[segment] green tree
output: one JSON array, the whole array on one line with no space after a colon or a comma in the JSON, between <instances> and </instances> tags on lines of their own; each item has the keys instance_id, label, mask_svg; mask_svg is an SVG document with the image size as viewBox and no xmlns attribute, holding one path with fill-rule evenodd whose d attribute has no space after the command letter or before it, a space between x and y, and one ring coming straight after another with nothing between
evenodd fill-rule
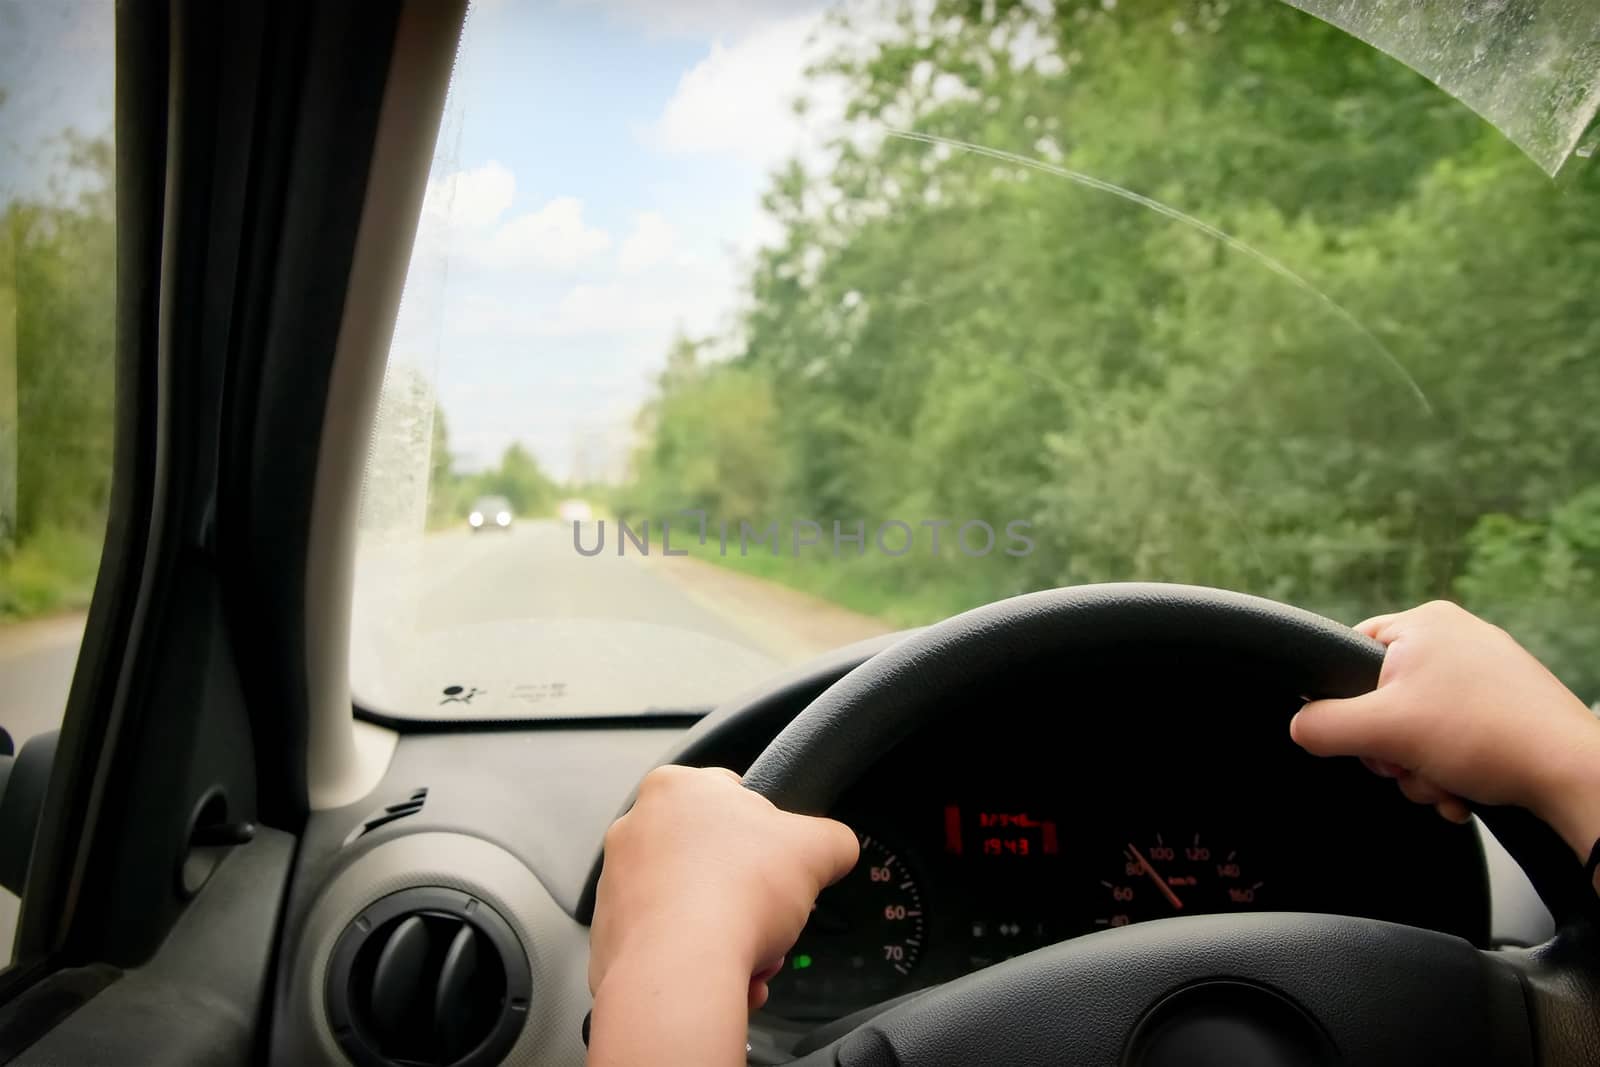
<instances>
[{"instance_id":1,"label":"green tree","mask_svg":"<svg viewBox=\"0 0 1600 1067\"><path fill-rule=\"evenodd\" d=\"M434 525L457 520L461 506L460 495L460 477L455 470L455 458L451 450L447 420L442 405L434 404L429 459L428 504L429 524Z\"/></svg>"},{"instance_id":2,"label":"green tree","mask_svg":"<svg viewBox=\"0 0 1600 1067\"><path fill-rule=\"evenodd\" d=\"M1600 696L1589 523L1600 476L1600 325L1589 310L1600 283L1600 180L1591 166L1555 185L1509 143L1419 74L1286 5L1227 5L1206 1L979 3L891 3L841 34L842 46L809 76L819 92L844 92L849 122L824 173L795 162L774 174L764 205L783 233L752 265L745 318L729 337L678 345L643 417L631 497L653 507L761 508L785 516L1032 521L1039 548L1023 560L963 560L951 552L843 563L848 579L795 568L785 576L914 623L1028 588L1127 578L1201 582L1263 593L1350 620L1436 596L1456 596L1525 636L1582 692Z\"/></svg>"},{"instance_id":3,"label":"green tree","mask_svg":"<svg viewBox=\"0 0 1600 1067\"><path fill-rule=\"evenodd\" d=\"M769 383L757 370L706 359L697 343L681 337L669 353L666 368L658 380L658 395L639 417L645 443L632 461L639 490L627 498L631 509L665 517L684 509L700 509L715 517L730 520L759 518L773 506L781 479L784 457L776 436L776 407Z\"/></svg>"},{"instance_id":4,"label":"green tree","mask_svg":"<svg viewBox=\"0 0 1600 1067\"><path fill-rule=\"evenodd\" d=\"M0 540L0 618L84 605L91 590L102 538L112 465L115 287L112 154L108 142L68 134L63 136L65 174L50 196L10 200L0 212L0 425Z\"/></svg>"},{"instance_id":5,"label":"green tree","mask_svg":"<svg viewBox=\"0 0 1600 1067\"><path fill-rule=\"evenodd\" d=\"M1599 484L1550 509L1544 516L1530 520L1496 513L1481 517L1467 537L1469 556L1456 585L1461 598L1515 634L1558 675L1581 683L1595 678L1596 649L1600 649L1600 611L1573 611L1570 606L1600 603L1600 488Z\"/></svg>"},{"instance_id":6,"label":"green tree","mask_svg":"<svg viewBox=\"0 0 1600 1067\"><path fill-rule=\"evenodd\" d=\"M545 514L553 508L558 488L543 470L533 455L521 443L513 443L503 452L499 467L485 474L475 483L479 493L505 496L517 514L527 516Z\"/></svg>"},{"instance_id":7,"label":"green tree","mask_svg":"<svg viewBox=\"0 0 1600 1067\"><path fill-rule=\"evenodd\" d=\"M48 530L75 531L97 527L103 520L111 469L115 292L111 153L108 143L67 136L69 167L77 193L65 203L13 201L5 209L0 291L9 289L14 318L17 475L14 535L19 543Z\"/></svg>"}]
</instances>

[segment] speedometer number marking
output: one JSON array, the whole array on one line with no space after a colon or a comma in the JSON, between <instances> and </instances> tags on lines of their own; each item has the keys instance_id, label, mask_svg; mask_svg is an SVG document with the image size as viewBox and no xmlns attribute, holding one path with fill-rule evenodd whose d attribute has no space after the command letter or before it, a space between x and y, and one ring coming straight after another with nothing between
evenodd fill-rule
<instances>
[{"instance_id":1,"label":"speedometer number marking","mask_svg":"<svg viewBox=\"0 0 1600 1067\"><path fill-rule=\"evenodd\" d=\"M1188 914L1248 909L1260 906L1263 880L1244 881L1245 871L1236 849L1216 850L1196 832L1181 845L1169 845L1160 833L1142 842L1134 838L1124 840L1117 858L1117 876L1097 880L1104 891L1104 911L1092 919L1096 927L1114 928L1149 919Z\"/></svg>"},{"instance_id":2,"label":"speedometer number marking","mask_svg":"<svg viewBox=\"0 0 1600 1067\"><path fill-rule=\"evenodd\" d=\"M918 965L924 940L924 909L918 880L897 853L869 835L858 835L862 855L857 865L846 877L822 893L805 928L790 955L791 964L771 980L769 1010L795 1018L829 1018L900 993Z\"/></svg>"}]
</instances>

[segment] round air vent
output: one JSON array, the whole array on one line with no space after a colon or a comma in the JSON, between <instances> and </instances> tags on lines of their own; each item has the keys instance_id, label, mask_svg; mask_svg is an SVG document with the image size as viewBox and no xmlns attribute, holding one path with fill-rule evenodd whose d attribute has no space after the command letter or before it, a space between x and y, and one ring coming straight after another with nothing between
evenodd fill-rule
<instances>
[{"instance_id":1,"label":"round air vent","mask_svg":"<svg viewBox=\"0 0 1600 1067\"><path fill-rule=\"evenodd\" d=\"M374 902L343 931L334 946L326 981L326 1011L337 1041L353 1062L364 1067L475 1067L498 1064L515 1043L526 1017L531 993L531 972L522 946L505 920L484 902L457 890L430 887L403 890Z\"/></svg>"}]
</instances>

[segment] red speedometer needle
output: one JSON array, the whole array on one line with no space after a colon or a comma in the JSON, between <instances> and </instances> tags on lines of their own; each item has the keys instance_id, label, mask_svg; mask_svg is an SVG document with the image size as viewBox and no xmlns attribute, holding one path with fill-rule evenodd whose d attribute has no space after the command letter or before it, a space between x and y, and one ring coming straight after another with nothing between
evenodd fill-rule
<instances>
[{"instance_id":1,"label":"red speedometer needle","mask_svg":"<svg viewBox=\"0 0 1600 1067\"><path fill-rule=\"evenodd\" d=\"M1172 889L1134 845L1130 842L1127 847L1132 855L1158 887L1169 902L1176 909L1181 910L1183 906L1182 902Z\"/></svg>"}]
</instances>

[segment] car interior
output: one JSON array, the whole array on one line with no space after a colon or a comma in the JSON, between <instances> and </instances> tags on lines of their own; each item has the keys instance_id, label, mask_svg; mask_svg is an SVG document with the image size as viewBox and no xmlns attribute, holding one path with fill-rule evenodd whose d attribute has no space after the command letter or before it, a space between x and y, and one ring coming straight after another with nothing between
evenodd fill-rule
<instances>
[{"instance_id":1,"label":"car interior","mask_svg":"<svg viewBox=\"0 0 1600 1067\"><path fill-rule=\"evenodd\" d=\"M606 830L654 766L729 767L780 808L839 817L860 835L862 862L824 895L749 1027L750 1064L1538 1064L1600 1064L1600 902L1561 840L1523 810L1480 805L1467 825L1444 821L1350 759L1316 759L1290 741L1287 720L1306 700L1371 691L1383 663L1383 647L1320 613L1250 591L1142 578L1031 588L919 625L889 627L777 668L723 648L647 651L645 622L543 638L502 618L380 664L390 680L353 697L365 636L395 611L391 601L360 602L363 493L392 343L469 15L466 0L383 0L358 4L119 0L115 7L115 459L100 563L60 729L31 737L2 762L0 882L21 898L12 966L0 975L0 1062L24 1064L353 1064L363 1067L583 1064L591 999L588 947ZM472 540L472 551L503 552L546 534L538 519L498 488L478 521L507 536ZM648 684L654 656L738 681L708 706ZM602 656L590 691L539 664ZM561 505L560 545L595 516L577 499ZM511 596L490 582L461 596Z\"/></svg>"}]
</instances>

